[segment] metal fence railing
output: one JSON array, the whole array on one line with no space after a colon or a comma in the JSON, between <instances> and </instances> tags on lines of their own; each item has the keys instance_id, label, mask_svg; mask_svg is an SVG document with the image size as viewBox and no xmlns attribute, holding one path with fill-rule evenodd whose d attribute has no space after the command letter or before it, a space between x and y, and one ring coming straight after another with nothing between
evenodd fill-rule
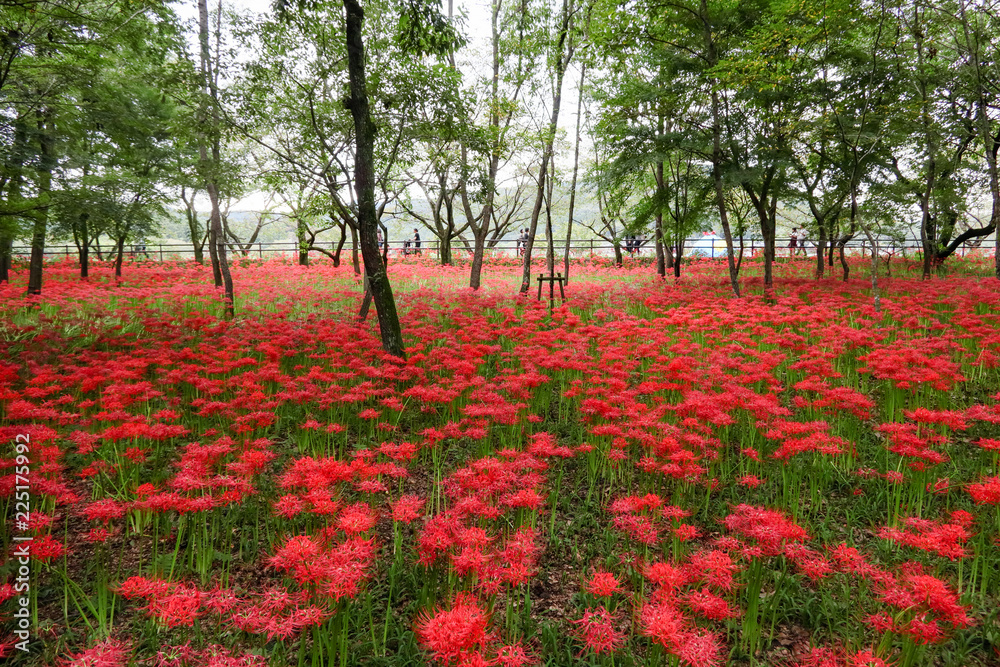
<instances>
[{"instance_id":1,"label":"metal fence railing","mask_svg":"<svg viewBox=\"0 0 1000 667\"><path fill-rule=\"evenodd\" d=\"M148 243L141 245L128 245L125 249L125 256L130 259L148 259L158 261L190 259L196 255L192 243ZM227 244L230 255L234 257L261 259L283 255L296 255L299 251L299 244L293 241L259 242L241 245ZM707 237L691 239L686 242L684 255L711 258L721 258L726 256L725 242L720 239ZM578 257L587 255L614 256L614 244L602 239L582 239L571 242L571 254ZM419 249L409 241L388 241L391 255L427 255L436 257L439 252L439 240L434 239L421 242ZM889 256L904 256L921 252L922 246L919 238L879 242L879 254ZM808 241L796 248L789 247L789 238L775 239L776 257L789 257L794 251L801 255L816 255L817 242ZM630 249L625 239L619 244L621 252L625 256L652 257L655 253L652 239L635 239ZM504 239L487 246L487 256L518 256L521 252L521 243L512 239ZM46 245L44 256L51 259L78 257L78 249L74 244ZM960 256L975 251L993 255L993 240L966 242L955 251ZM854 238L844 244L845 253L851 255L870 255L871 244L864 238ZM743 239L744 256L757 256L763 252L764 246L760 239ZM90 253L92 260L114 259L115 248L102 247L100 253L92 246ZM452 241L452 252L457 256L472 252L471 244ZM31 255L31 246L16 246L11 249L14 256L25 258ZM533 252L537 256L545 256L545 240L536 239ZM565 248L565 241L556 241L556 254L561 257ZM336 247L336 242L322 244L324 251L333 252ZM345 245L342 252L343 259L350 259L351 245ZM203 249L204 255L208 255L207 244Z\"/></svg>"}]
</instances>

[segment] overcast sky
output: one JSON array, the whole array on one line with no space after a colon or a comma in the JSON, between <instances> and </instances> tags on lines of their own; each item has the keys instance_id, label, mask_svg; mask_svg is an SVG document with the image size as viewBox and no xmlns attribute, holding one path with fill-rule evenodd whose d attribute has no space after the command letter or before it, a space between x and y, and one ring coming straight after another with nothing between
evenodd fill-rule
<instances>
[{"instance_id":1,"label":"overcast sky","mask_svg":"<svg viewBox=\"0 0 1000 667\"><path fill-rule=\"evenodd\" d=\"M490 22L490 0L455 0L456 12L464 12L466 16L465 32L470 43L463 54L466 63L459 62L459 66L469 77L470 69L481 70L488 66L488 62L477 63L477 54L485 54L491 29ZM575 131L578 71L572 66L564 82L560 126L570 141ZM272 0L223 0L223 6L260 13L269 13ZM195 31L198 14L197 0L178 0L171 4L182 19L192 23L191 30ZM233 206L233 210L260 210L266 206L267 197L261 193L255 193ZM557 147L556 167L563 172L562 176L568 181L568 172L572 166L572 150L563 150L560 154ZM541 105L534 101L528 101L539 110L535 121L539 126L547 124L551 98ZM591 143L585 137L581 150L581 163ZM198 210L209 210L209 200L205 197ZM191 32L192 48L196 50L196 31ZM218 0L209 0L209 7L217 6ZM413 191L412 196L420 196L419 191Z\"/></svg>"}]
</instances>

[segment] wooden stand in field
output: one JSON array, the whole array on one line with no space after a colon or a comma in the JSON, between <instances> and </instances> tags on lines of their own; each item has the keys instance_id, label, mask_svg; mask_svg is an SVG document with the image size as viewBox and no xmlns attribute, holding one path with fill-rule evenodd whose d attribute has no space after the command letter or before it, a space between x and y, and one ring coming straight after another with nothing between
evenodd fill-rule
<instances>
[{"instance_id":1,"label":"wooden stand in field","mask_svg":"<svg viewBox=\"0 0 1000 667\"><path fill-rule=\"evenodd\" d=\"M538 281L538 300L542 299L542 282L549 282L549 291L550 307L554 302L554 286L557 281L559 285L560 297L563 302L566 299L564 291L564 282L565 278L559 272L554 275L550 275L540 274L537 279Z\"/></svg>"}]
</instances>

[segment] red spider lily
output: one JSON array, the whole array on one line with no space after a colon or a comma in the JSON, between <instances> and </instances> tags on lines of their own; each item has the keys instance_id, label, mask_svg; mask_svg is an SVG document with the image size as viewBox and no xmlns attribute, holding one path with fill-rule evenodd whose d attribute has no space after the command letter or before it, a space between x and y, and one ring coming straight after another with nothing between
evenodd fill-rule
<instances>
[{"instance_id":1,"label":"red spider lily","mask_svg":"<svg viewBox=\"0 0 1000 667\"><path fill-rule=\"evenodd\" d=\"M701 532L697 527L686 524L682 524L672 529L674 534L681 542L693 540L700 536Z\"/></svg>"},{"instance_id":2,"label":"red spider lily","mask_svg":"<svg viewBox=\"0 0 1000 667\"><path fill-rule=\"evenodd\" d=\"M37 537L31 542L28 550L32 559L44 563L50 562L69 552L62 542L56 541L50 534L45 536Z\"/></svg>"},{"instance_id":3,"label":"red spider lily","mask_svg":"<svg viewBox=\"0 0 1000 667\"><path fill-rule=\"evenodd\" d=\"M918 566L904 566L902 576L884 575L879 583L882 602L906 614L903 618L895 618L884 612L869 616L866 622L879 632L889 631L908 636L917 644L937 643L947 638L950 630L967 627L973 623L966 613L967 609L959 603L958 595L951 591L946 583L935 577L922 573Z\"/></svg>"},{"instance_id":4,"label":"red spider lily","mask_svg":"<svg viewBox=\"0 0 1000 667\"><path fill-rule=\"evenodd\" d=\"M712 667L722 664L722 645L715 634L697 629L669 602L652 602L644 605L640 611L640 624L642 634L664 647L669 653L679 658L681 664L697 667Z\"/></svg>"},{"instance_id":5,"label":"red spider lily","mask_svg":"<svg viewBox=\"0 0 1000 667\"><path fill-rule=\"evenodd\" d=\"M830 648L817 647L811 649L807 654L801 657L794 667L890 667L891 663L881 658L877 657L871 649L865 649L852 653Z\"/></svg>"},{"instance_id":6,"label":"red spider lily","mask_svg":"<svg viewBox=\"0 0 1000 667\"><path fill-rule=\"evenodd\" d=\"M787 542L801 542L809 538L806 530L789 520L780 512L742 504L735 507L732 513L722 521L727 529L755 542L765 556L773 556L781 554Z\"/></svg>"},{"instance_id":7,"label":"red spider lily","mask_svg":"<svg viewBox=\"0 0 1000 667\"><path fill-rule=\"evenodd\" d=\"M688 582L689 578L687 572L683 569L675 567L668 563L661 562L649 564L643 567L643 575L653 583L662 588L668 590L672 590L679 589Z\"/></svg>"},{"instance_id":8,"label":"red spider lily","mask_svg":"<svg viewBox=\"0 0 1000 667\"><path fill-rule=\"evenodd\" d=\"M691 591L680 597L685 605L696 615L711 621L721 621L731 618L737 618L740 614L739 610L731 608L726 600L712 593L706 586L697 591Z\"/></svg>"},{"instance_id":9,"label":"red spider lily","mask_svg":"<svg viewBox=\"0 0 1000 667\"><path fill-rule=\"evenodd\" d=\"M123 503L110 499L104 499L93 502L83 510L83 513L89 521L93 521L98 520L104 523L108 523L113 519L117 519L123 517L128 510L128 504Z\"/></svg>"},{"instance_id":10,"label":"red spider lily","mask_svg":"<svg viewBox=\"0 0 1000 667\"><path fill-rule=\"evenodd\" d=\"M640 613L640 623L641 633L664 647L671 652L683 643L687 632L688 622L678 609L666 602L647 603L642 606Z\"/></svg>"},{"instance_id":11,"label":"red spider lily","mask_svg":"<svg viewBox=\"0 0 1000 667\"><path fill-rule=\"evenodd\" d=\"M118 639L108 638L85 650L60 659L58 664L64 667L124 667L130 663L131 645L127 642Z\"/></svg>"},{"instance_id":12,"label":"red spider lily","mask_svg":"<svg viewBox=\"0 0 1000 667\"><path fill-rule=\"evenodd\" d=\"M427 501L415 495L403 495L392 506L392 517L394 521L404 523L409 523L415 520L421 516L421 511Z\"/></svg>"},{"instance_id":13,"label":"red spider lily","mask_svg":"<svg viewBox=\"0 0 1000 667\"><path fill-rule=\"evenodd\" d=\"M583 642L586 647L581 656L588 650L592 651L597 654L611 653L619 649L625 640L625 634L615 628L616 617L603 606L594 609L590 608L585 610L582 618L572 621L577 627L576 636Z\"/></svg>"},{"instance_id":14,"label":"red spider lily","mask_svg":"<svg viewBox=\"0 0 1000 667\"><path fill-rule=\"evenodd\" d=\"M702 582L715 589L725 591L732 590L734 585L734 577L739 567L728 552L722 549L701 550L690 555L688 562L684 566L684 572L689 582Z\"/></svg>"},{"instance_id":15,"label":"red spider lily","mask_svg":"<svg viewBox=\"0 0 1000 667\"><path fill-rule=\"evenodd\" d=\"M498 648L496 658L494 662L501 667L526 667L527 665L536 664L537 660L529 654L527 650L519 643L505 645Z\"/></svg>"},{"instance_id":16,"label":"red spider lily","mask_svg":"<svg viewBox=\"0 0 1000 667\"><path fill-rule=\"evenodd\" d=\"M974 517L960 509L951 514L951 522L939 522L912 517L905 518L903 522L908 530L901 530L889 527L882 528L877 535L882 539L895 541L901 544L933 553L954 560L969 556L963 544L972 536L968 530Z\"/></svg>"},{"instance_id":17,"label":"red spider lily","mask_svg":"<svg viewBox=\"0 0 1000 667\"><path fill-rule=\"evenodd\" d=\"M749 488L756 488L765 483L765 481L755 475L745 475L737 478L737 483L742 486Z\"/></svg>"},{"instance_id":18,"label":"red spider lily","mask_svg":"<svg viewBox=\"0 0 1000 667\"><path fill-rule=\"evenodd\" d=\"M974 443L979 447L985 450L994 451L1000 451L1000 439L980 438Z\"/></svg>"},{"instance_id":19,"label":"red spider lily","mask_svg":"<svg viewBox=\"0 0 1000 667\"><path fill-rule=\"evenodd\" d=\"M994 505L1000 503L1000 477L991 477L987 478L982 478L981 482L967 485L966 489L977 505L987 504Z\"/></svg>"},{"instance_id":20,"label":"red spider lily","mask_svg":"<svg viewBox=\"0 0 1000 667\"><path fill-rule=\"evenodd\" d=\"M834 570L833 566L820 554L800 544L792 543L785 546L784 555L795 564L798 570L810 579L814 581L824 578Z\"/></svg>"},{"instance_id":21,"label":"red spider lily","mask_svg":"<svg viewBox=\"0 0 1000 667\"><path fill-rule=\"evenodd\" d=\"M622 590L620 583L612 573L598 570L594 572L590 580L586 583L585 588L591 594L604 597L613 595L613 594Z\"/></svg>"},{"instance_id":22,"label":"red spider lily","mask_svg":"<svg viewBox=\"0 0 1000 667\"><path fill-rule=\"evenodd\" d=\"M203 597L203 593L194 587L179 584L172 587L166 595L151 597L148 601L147 612L169 628L181 626L191 626L199 616Z\"/></svg>"},{"instance_id":23,"label":"red spider lily","mask_svg":"<svg viewBox=\"0 0 1000 667\"><path fill-rule=\"evenodd\" d=\"M367 532L375 526L376 518L370 506L364 503L358 503L345 508L341 513L337 523L338 527L348 535L356 535Z\"/></svg>"},{"instance_id":24,"label":"red spider lily","mask_svg":"<svg viewBox=\"0 0 1000 667\"><path fill-rule=\"evenodd\" d=\"M474 597L460 592L447 610L439 608L432 613L423 612L414 626L418 641L425 650L429 651L433 659L444 666L458 661L464 656L474 652L488 643L493 638L488 631L489 618L487 614L478 604Z\"/></svg>"}]
</instances>

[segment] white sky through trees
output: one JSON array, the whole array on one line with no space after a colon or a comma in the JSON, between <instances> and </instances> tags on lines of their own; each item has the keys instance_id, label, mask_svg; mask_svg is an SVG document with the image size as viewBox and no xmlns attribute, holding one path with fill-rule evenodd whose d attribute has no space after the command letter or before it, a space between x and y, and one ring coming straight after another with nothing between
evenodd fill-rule
<instances>
[{"instance_id":1,"label":"white sky through trees","mask_svg":"<svg viewBox=\"0 0 1000 667\"><path fill-rule=\"evenodd\" d=\"M467 86L475 79L488 75L491 56L488 41L491 30L490 0L456 0L455 13L464 16L463 33L469 42L457 55L457 63L465 76ZM557 179L569 181L572 164L579 76L578 62L573 61L567 71L563 86L563 100L559 124L562 142L557 141L554 158ZM182 0L171 4L179 17L188 24L188 37L192 49L197 49L197 27L198 11L197 0ZM534 110L534 124L540 132L550 119L551 93L548 87L543 87L543 98L524 101ZM271 12L272 0L223 0L223 7L237 11L264 14ZM254 193L233 206L233 210L259 210L265 207L269 197L263 193ZM581 128L584 134L581 138L581 171L589 153L591 144L585 128ZM541 145L535 155L524 155L529 164L537 164L541 157ZM209 210L208 198L199 202L199 210ZM209 11L218 6L218 0L209 0ZM417 188L411 193L415 197L422 197Z\"/></svg>"}]
</instances>

